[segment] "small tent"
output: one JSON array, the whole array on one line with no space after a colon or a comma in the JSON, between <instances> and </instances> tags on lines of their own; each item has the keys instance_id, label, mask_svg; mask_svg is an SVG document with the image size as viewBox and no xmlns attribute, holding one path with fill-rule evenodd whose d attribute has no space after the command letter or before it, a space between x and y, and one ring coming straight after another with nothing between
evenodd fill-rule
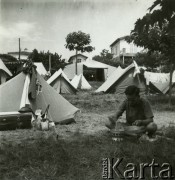
<instances>
[{"instance_id":1,"label":"small tent","mask_svg":"<svg viewBox=\"0 0 175 180\"><path fill-rule=\"evenodd\" d=\"M0 60L0 84L2 84L6 82L6 79L10 77L11 75L12 77L12 74L9 70L5 65L1 59Z\"/></svg>"},{"instance_id":2,"label":"small tent","mask_svg":"<svg viewBox=\"0 0 175 180\"><path fill-rule=\"evenodd\" d=\"M0 106L0 115L2 115L14 113L19 113L22 108L28 106L32 109L33 113L34 112L38 109L45 111L49 104L48 117L48 118L56 123L65 124L68 122L72 121L75 114L78 110L78 109L71 104L53 89L43 78L43 77L36 72L34 73L33 71L32 75L27 73L22 72L1 86L0 87L0 97L1 101Z\"/></svg>"},{"instance_id":3,"label":"small tent","mask_svg":"<svg viewBox=\"0 0 175 180\"><path fill-rule=\"evenodd\" d=\"M143 75L141 74L139 69L135 61L133 61L133 63L127 67L128 68L123 69L120 67L115 70L109 77L95 92L113 93L119 94L123 94L126 88L127 87L131 85L135 85L140 88L141 95L142 94L144 94L146 90L146 83Z\"/></svg>"},{"instance_id":4,"label":"small tent","mask_svg":"<svg viewBox=\"0 0 175 180\"><path fill-rule=\"evenodd\" d=\"M51 85L57 92L61 94L62 93L74 94L78 91L76 89L71 83L64 72L63 73L62 69L60 69L54 73L47 81L47 83Z\"/></svg>"},{"instance_id":5,"label":"small tent","mask_svg":"<svg viewBox=\"0 0 175 180\"><path fill-rule=\"evenodd\" d=\"M83 75L83 74L78 75L80 76L75 75L71 82L73 86L77 89L84 89L82 90L91 89L92 88L90 84L88 82Z\"/></svg>"}]
</instances>

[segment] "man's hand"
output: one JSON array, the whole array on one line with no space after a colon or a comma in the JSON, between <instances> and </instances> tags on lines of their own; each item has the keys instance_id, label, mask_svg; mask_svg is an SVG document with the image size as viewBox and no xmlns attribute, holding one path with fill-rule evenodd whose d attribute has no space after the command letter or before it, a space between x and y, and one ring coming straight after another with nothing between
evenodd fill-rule
<instances>
[{"instance_id":1,"label":"man's hand","mask_svg":"<svg viewBox=\"0 0 175 180\"><path fill-rule=\"evenodd\" d=\"M142 124L142 120L137 120L131 125L141 126Z\"/></svg>"}]
</instances>

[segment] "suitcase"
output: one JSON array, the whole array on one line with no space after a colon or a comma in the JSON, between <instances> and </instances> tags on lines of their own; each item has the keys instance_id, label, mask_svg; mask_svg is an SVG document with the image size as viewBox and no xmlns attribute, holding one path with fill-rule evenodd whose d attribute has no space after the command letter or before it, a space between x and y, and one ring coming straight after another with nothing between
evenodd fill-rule
<instances>
[{"instance_id":1,"label":"suitcase","mask_svg":"<svg viewBox=\"0 0 175 180\"><path fill-rule=\"evenodd\" d=\"M23 113L15 112L11 112L9 113L0 113L0 129L1 131L6 130L24 129L26 128L27 129L32 127L31 125L32 113Z\"/></svg>"}]
</instances>

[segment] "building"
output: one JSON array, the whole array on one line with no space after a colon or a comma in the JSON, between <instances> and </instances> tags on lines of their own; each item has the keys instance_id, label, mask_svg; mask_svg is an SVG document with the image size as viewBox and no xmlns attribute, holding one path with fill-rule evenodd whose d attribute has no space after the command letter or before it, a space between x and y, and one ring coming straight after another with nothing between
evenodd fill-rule
<instances>
[{"instance_id":1,"label":"building","mask_svg":"<svg viewBox=\"0 0 175 180\"><path fill-rule=\"evenodd\" d=\"M88 57L84 55L80 54L77 54L77 63L84 62L85 62ZM76 55L74 55L70 57L68 61L70 63L75 63L76 61Z\"/></svg>"},{"instance_id":2,"label":"building","mask_svg":"<svg viewBox=\"0 0 175 180\"><path fill-rule=\"evenodd\" d=\"M125 39L126 36L122 36L124 37L121 37L117 39L110 45L111 51L112 55L113 53L113 58L119 57L118 58L124 62L124 61L127 57L127 59L132 59L136 54L137 53L144 49L142 48L137 46L133 43L128 43Z\"/></svg>"},{"instance_id":3,"label":"building","mask_svg":"<svg viewBox=\"0 0 175 180\"><path fill-rule=\"evenodd\" d=\"M21 51L20 54L20 60L27 60L29 55L31 54L31 52L23 51ZM8 52L8 54L14 57L19 60L19 52Z\"/></svg>"}]
</instances>

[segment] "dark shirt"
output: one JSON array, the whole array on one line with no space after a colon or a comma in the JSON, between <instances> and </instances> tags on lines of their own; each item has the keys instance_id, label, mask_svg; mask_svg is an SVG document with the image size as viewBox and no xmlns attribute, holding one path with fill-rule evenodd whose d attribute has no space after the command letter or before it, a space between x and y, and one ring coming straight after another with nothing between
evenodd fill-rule
<instances>
[{"instance_id":1,"label":"dark shirt","mask_svg":"<svg viewBox=\"0 0 175 180\"><path fill-rule=\"evenodd\" d=\"M116 117L117 119L122 115L125 110L126 112L126 120L129 125L133 125L131 124L137 120L144 120L149 118L153 118L154 117L153 114L150 104L147 100L143 98L139 98L139 100L135 104L127 99L123 101L123 102L119 107L118 112L117 110Z\"/></svg>"}]
</instances>

